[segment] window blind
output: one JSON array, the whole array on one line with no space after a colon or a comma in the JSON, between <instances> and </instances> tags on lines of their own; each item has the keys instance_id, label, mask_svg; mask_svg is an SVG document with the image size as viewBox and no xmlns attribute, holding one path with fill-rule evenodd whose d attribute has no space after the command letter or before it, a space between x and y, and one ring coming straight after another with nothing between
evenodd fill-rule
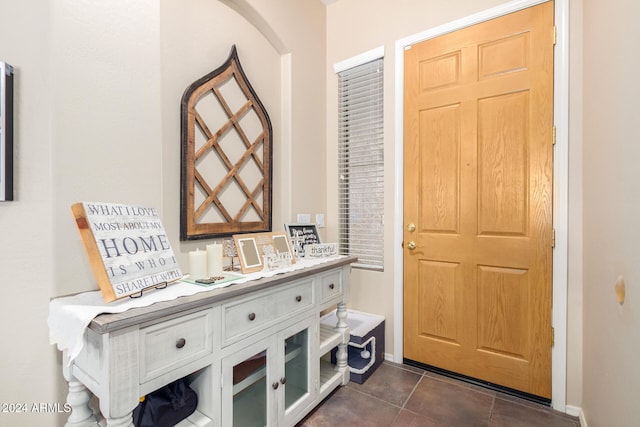
<instances>
[{"instance_id":1,"label":"window blind","mask_svg":"<svg viewBox=\"0 0 640 427\"><path fill-rule=\"evenodd\" d=\"M341 254L358 256L357 267L383 270L383 257L384 167L383 116L383 57L342 71L338 73L338 128L339 216L339 245Z\"/></svg>"}]
</instances>

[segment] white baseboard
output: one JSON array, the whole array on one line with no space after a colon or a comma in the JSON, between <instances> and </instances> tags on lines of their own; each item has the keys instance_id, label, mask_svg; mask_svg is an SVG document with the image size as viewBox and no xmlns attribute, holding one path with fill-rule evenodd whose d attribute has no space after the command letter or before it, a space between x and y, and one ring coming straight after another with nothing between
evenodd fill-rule
<instances>
[{"instance_id":1,"label":"white baseboard","mask_svg":"<svg viewBox=\"0 0 640 427\"><path fill-rule=\"evenodd\" d=\"M582 411L580 407L575 406L571 405L566 405L565 408L565 413L571 416L579 417Z\"/></svg>"},{"instance_id":2,"label":"white baseboard","mask_svg":"<svg viewBox=\"0 0 640 427\"><path fill-rule=\"evenodd\" d=\"M586 419L584 415L584 412L580 411L580 414L579 419L581 427L588 427Z\"/></svg>"},{"instance_id":3,"label":"white baseboard","mask_svg":"<svg viewBox=\"0 0 640 427\"><path fill-rule=\"evenodd\" d=\"M580 422L581 427L587 427L587 423L583 412L581 408L581 407L570 405L565 405L565 413L571 416L578 417Z\"/></svg>"}]
</instances>

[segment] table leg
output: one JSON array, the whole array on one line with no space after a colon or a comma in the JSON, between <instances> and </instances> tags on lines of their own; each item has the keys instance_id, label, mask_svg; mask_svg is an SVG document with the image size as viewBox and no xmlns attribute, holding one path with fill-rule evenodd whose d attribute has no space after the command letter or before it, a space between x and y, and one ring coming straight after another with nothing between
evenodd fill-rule
<instances>
[{"instance_id":1,"label":"table leg","mask_svg":"<svg viewBox=\"0 0 640 427\"><path fill-rule=\"evenodd\" d=\"M122 417L114 418L108 418L106 419L107 425L109 427L134 427L132 415L130 412L129 414Z\"/></svg>"},{"instance_id":2,"label":"table leg","mask_svg":"<svg viewBox=\"0 0 640 427\"><path fill-rule=\"evenodd\" d=\"M71 407L71 412L65 427L81 427L96 426L98 425L94 415L88 404L91 397L91 394L87 388L80 382L72 378L68 382L69 391L67 398L67 402Z\"/></svg>"},{"instance_id":3,"label":"table leg","mask_svg":"<svg viewBox=\"0 0 640 427\"><path fill-rule=\"evenodd\" d=\"M349 336L348 325L346 321L347 317L347 309L345 303L339 303L337 306L336 313L338 320L336 327L336 329L342 333L346 341L338 345L336 356L336 369L342 373L342 384L345 385L350 381L350 371L348 365L348 344Z\"/></svg>"},{"instance_id":4,"label":"table leg","mask_svg":"<svg viewBox=\"0 0 640 427\"><path fill-rule=\"evenodd\" d=\"M346 305L344 302L340 302L342 303L337 304L336 313L337 319L338 317L338 322L335 328L342 332L346 330L348 327L348 325L346 321L347 317L347 310Z\"/></svg>"}]
</instances>

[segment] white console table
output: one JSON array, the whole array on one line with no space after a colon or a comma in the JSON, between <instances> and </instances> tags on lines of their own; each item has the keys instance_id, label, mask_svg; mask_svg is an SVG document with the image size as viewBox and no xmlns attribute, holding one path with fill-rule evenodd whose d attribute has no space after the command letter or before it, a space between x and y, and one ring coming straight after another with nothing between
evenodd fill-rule
<instances>
[{"instance_id":1,"label":"white console table","mask_svg":"<svg viewBox=\"0 0 640 427\"><path fill-rule=\"evenodd\" d=\"M349 296L351 264L355 257L343 257L331 261L284 274L212 290L114 314L102 314L92 320L85 332L82 352L70 363L63 352L63 371L69 386L68 403L73 407L66 426L133 426L132 412L139 402L139 398L177 379L185 377L198 394L199 400L197 411L178 426L235 426L250 425L291 426L298 422L335 388L350 381L346 349L349 337L346 306ZM319 323L320 313L337 305L336 327L327 327ZM92 394L98 398L100 413L94 413L88 405ZM328 353L338 345L337 364L332 366Z\"/></svg>"}]
</instances>

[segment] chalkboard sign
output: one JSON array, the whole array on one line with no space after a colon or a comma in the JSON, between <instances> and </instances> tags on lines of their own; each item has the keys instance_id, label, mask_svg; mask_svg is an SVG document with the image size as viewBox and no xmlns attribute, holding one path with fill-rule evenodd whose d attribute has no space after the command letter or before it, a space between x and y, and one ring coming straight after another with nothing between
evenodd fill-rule
<instances>
[{"instance_id":1,"label":"chalkboard sign","mask_svg":"<svg viewBox=\"0 0 640 427\"><path fill-rule=\"evenodd\" d=\"M294 252L297 257L304 257L305 255L304 246L308 244L317 244L321 243L316 224L285 224L285 228L290 237Z\"/></svg>"}]
</instances>

